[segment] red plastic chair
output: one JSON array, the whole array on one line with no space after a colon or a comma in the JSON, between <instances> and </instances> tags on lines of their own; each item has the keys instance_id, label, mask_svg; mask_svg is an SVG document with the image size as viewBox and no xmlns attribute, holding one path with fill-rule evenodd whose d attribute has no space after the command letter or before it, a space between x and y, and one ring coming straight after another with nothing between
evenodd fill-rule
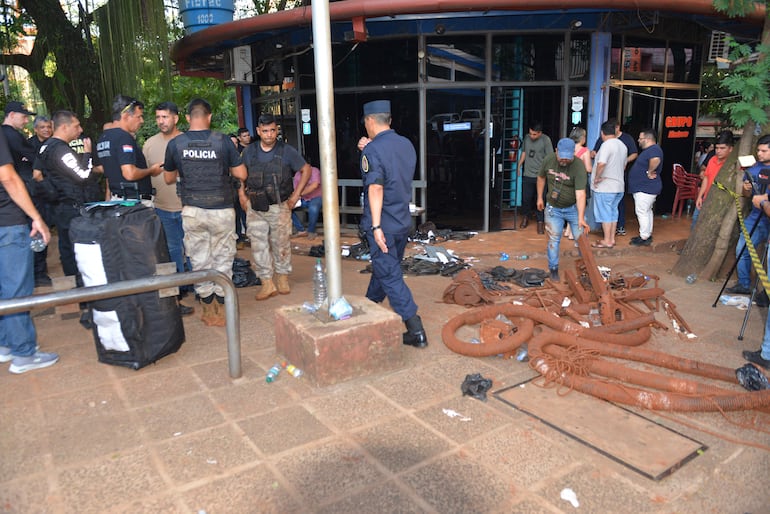
<instances>
[{"instance_id":1,"label":"red plastic chair","mask_svg":"<svg viewBox=\"0 0 770 514\"><path fill-rule=\"evenodd\" d=\"M673 182L677 187L674 202L672 208L672 217L681 217L682 211L688 200L696 200L698 195L699 187L699 176L688 173L681 164L675 163L673 166Z\"/></svg>"}]
</instances>

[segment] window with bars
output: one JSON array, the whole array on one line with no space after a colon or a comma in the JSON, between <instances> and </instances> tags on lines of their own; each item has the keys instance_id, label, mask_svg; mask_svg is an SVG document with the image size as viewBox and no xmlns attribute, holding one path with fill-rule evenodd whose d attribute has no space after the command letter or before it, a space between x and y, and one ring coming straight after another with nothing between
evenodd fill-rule
<instances>
[{"instance_id":1,"label":"window with bars","mask_svg":"<svg viewBox=\"0 0 770 514\"><path fill-rule=\"evenodd\" d=\"M708 62L712 63L720 59L727 59L729 52L728 33L719 31L712 31L710 42L708 57Z\"/></svg>"}]
</instances>

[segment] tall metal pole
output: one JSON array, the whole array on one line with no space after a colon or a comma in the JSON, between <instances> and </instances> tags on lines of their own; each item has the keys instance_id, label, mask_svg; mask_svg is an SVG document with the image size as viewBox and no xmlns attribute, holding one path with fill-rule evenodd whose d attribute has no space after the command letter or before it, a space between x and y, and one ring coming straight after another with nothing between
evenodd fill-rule
<instances>
[{"instance_id":1,"label":"tall metal pole","mask_svg":"<svg viewBox=\"0 0 770 514\"><path fill-rule=\"evenodd\" d=\"M326 270L329 306L342 296L340 233L337 179L335 111L334 106L329 5L328 0L312 1L312 26L314 53L316 97L321 171L322 196L324 229L324 243L326 262Z\"/></svg>"}]
</instances>

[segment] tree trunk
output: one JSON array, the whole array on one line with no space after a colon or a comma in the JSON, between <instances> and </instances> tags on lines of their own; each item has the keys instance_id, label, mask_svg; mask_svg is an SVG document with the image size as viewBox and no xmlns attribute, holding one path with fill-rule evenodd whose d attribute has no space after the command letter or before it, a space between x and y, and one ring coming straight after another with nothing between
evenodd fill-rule
<instances>
[{"instance_id":1,"label":"tree trunk","mask_svg":"<svg viewBox=\"0 0 770 514\"><path fill-rule=\"evenodd\" d=\"M721 265L729 248L737 216L734 201L732 196L720 190L716 186L712 186L704 202L697 222L672 270L675 275L684 276L695 274L704 279L712 279ZM737 181L743 175L738 173L737 160L738 151L733 151L717 175L716 180L732 189Z\"/></svg>"},{"instance_id":2,"label":"tree trunk","mask_svg":"<svg viewBox=\"0 0 770 514\"><path fill-rule=\"evenodd\" d=\"M0 62L22 66L29 72L50 112L60 109L68 109L76 113L81 120L85 129L94 135L109 118L100 69L95 51L80 27L74 26L66 16L58 0L20 0L19 5L34 19L37 30L37 36L30 56L6 55L0 56ZM55 59L56 73L51 77L45 76L42 63L50 52ZM90 109L91 117L85 118L86 109Z\"/></svg>"},{"instance_id":3,"label":"tree trunk","mask_svg":"<svg viewBox=\"0 0 770 514\"><path fill-rule=\"evenodd\" d=\"M737 218L735 202L732 196L712 186L704 203L696 227L691 233L672 272L680 277L695 274L701 278L710 280L716 278L728 252L735 249L733 244ZM742 136L736 150L730 155L717 176L716 180L740 194L742 190L743 173L737 164L737 156L753 154L755 142L754 132L755 122L749 121L743 128ZM770 45L770 15L765 18L761 40L762 45ZM749 201L742 201L742 213L749 214L751 207ZM760 59L765 60L767 55L760 55Z\"/></svg>"}]
</instances>

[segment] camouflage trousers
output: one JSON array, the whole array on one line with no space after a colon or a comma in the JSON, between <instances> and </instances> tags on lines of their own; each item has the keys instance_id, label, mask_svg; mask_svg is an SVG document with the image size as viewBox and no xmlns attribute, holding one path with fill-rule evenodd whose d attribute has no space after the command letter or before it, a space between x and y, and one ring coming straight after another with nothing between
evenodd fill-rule
<instances>
[{"instance_id":1,"label":"camouflage trousers","mask_svg":"<svg viewBox=\"0 0 770 514\"><path fill-rule=\"evenodd\" d=\"M219 209L206 209L190 206L184 206L182 210L182 220L184 231L184 243L193 271L215 269L232 278L232 266L236 252L235 213L233 208ZM195 293L202 298L206 298L213 294L221 297L225 296L223 288L211 281L195 284Z\"/></svg>"},{"instance_id":2,"label":"camouflage trousers","mask_svg":"<svg viewBox=\"0 0 770 514\"><path fill-rule=\"evenodd\" d=\"M249 207L247 214L247 234L250 240L256 275L262 278L272 278L273 274L290 274L292 270L291 261L291 246L290 239L292 231L291 212L285 201L281 203L270 205L268 211L256 211Z\"/></svg>"}]
</instances>

